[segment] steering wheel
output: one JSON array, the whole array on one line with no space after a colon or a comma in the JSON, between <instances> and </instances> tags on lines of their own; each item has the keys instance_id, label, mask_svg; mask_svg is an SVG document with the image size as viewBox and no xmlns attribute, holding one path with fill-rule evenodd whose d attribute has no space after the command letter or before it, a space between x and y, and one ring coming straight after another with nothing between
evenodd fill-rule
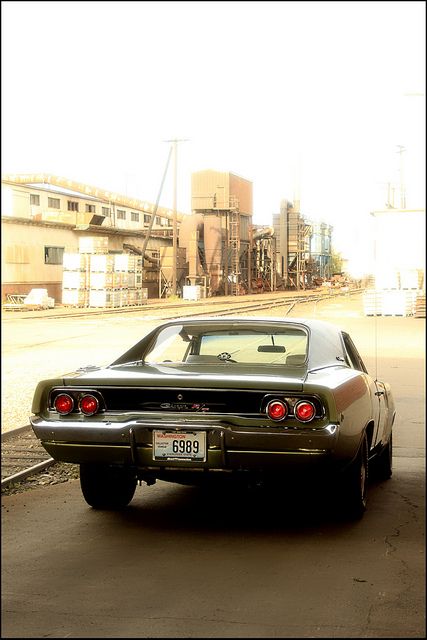
<instances>
[{"instance_id":1,"label":"steering wheel","mask_svg":"<svg viewBox=\"0 0 427 640\"><path fill-rule=\"evenodd\" d=\"M218 354L217 358L222 361L227 362L236 363L236 361L231 358L231 354L227 352L223 352L219 354Z\"/></svg>"}]
</instances>

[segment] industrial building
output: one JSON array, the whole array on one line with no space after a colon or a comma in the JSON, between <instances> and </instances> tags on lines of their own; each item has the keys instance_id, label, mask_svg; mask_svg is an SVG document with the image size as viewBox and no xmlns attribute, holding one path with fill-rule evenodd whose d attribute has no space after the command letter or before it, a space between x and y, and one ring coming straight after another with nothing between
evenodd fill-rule
<instances>
[{"instance_id":1,"label":"industrial building","mask_svg":"<svg viewBox=\"0 0 427 640\"><path fill-rule=\"evenodd\" d=\"M250 291L250 256L252 221L252 182L231 173L208 170L192 173L191 196L192 215L181 221L179 233L179 244L187 250L188 274L187 279L189 286L202 285L209 295L238 295Z\"/></svg>"},{"instance_id":2,"label":"industrial building","mask_svg":"<svg viewBox=\"0 0 427 640\"><path fill-rule=\"evenodd\" d=\"M144 268L141 286L147 289L149 297L158 297L168 278L161 270L162 260L166 266L172 259L173 211L147 202L129 198L125 196L49 174L6 175L2 179L2 302L11 294L26 294L33 288L46 288L50 297L60 302L62 297L63 279L63 255L69 253L78 252L83 237L102 237L107 239L106 252L114 254L125 252L140 255L144 252ZM184 214L177 212L178 224Z\"/></svg>"},{"instance_id":3,"label":"industrial building","mask_svg":"<svg viewBox=\"0 0 427 640\"><path fill-rule=\"evenodd\" d=\"M206 170L192 174L192 215L181 221L179 236L180 247L186 247L189 270L187 279L190 284L205 287L209 295L239 295L261 291L273 291L279 289L304 289L317 285L322 279L330 276L332 226L320 223L308 223L299 211L299 203L292 204L285 200L281 203L280 214L273 215L273 226L263 227L252 224L252 182L232 173Z\"/></svg>"},{"instance_id":4,"label":"industrial building","mask_svg":"<svg viewBox=\"0 0 427 640\"><path fill-rule=\"evenodd\" d=\"M280 206L280 213L273 215L273 221L274 235L276 239L276 256L277 286L281 288L298 289L310 288L331 277L332 226L318 222L310 222L301 214L298 199L292 203L284 199Z\"/></svg>"},{"instance_id":5,"label":"industrial building","mask_svg":"<svg viewBox=\"0 0 427 640\"><path fill-rule=\"evenodd\" d=\"M102 252L115 255L125 253L141 257L141 276L138 281L150 298L170 296L175 282L177 294L183 296L196 296L235 295L284 289L310 288L330 274L331 242L332 227L307 222L299 210L299 202L282 201L279 214L273 216L273 226L257 226L252 223L253 207L252 182L233 173L208 170L193 173L191 179L191 214L183 213L60 177L46 174L9 175L2 178L2 221L3 241L2 264L2 302L11 294L26 294L34 287L45 287L52 298L59 302L64 296L64 255L81 251L82 238L98 238L101 242L92 241L92 246L103 246ZM75 295L77 300L89 299L81 292ZM114 288L109 293L109 300L114 298ZM176 239L173 231L176 220Z\"/></svg>"}]
</instances>

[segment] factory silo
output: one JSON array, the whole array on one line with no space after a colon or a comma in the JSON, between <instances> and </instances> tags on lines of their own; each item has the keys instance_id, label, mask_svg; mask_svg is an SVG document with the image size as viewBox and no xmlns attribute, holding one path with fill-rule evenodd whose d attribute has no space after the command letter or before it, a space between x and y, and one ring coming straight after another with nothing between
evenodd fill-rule
<instances>
[{"instance_id":1,"label":"factory silo","mask_svg":"<svg viewBox=\"0 0 427 640\"><path fill-rule=\"evenodd\" d=\"M251 182L233 173L209 170L192 173L192 211L203 216L204 232L204 250L210 283L209 288L211 296L220 293L238 294L248 290L249 282L249 255L250 231L252 224L253 203Z\"/></svg>"}]
</instances>

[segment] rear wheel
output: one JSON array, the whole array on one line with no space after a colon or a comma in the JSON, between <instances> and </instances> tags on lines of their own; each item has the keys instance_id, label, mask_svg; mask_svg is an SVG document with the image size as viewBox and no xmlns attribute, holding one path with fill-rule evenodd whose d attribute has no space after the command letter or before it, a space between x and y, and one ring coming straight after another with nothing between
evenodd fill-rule
<instances>
[{"instance_id":1,"label":"rear wheel","mask_svg":"<svg viewBox=\"0 0 427 640\"><path fill-rule=\"evenodd\" d=\"M368 444L366 434L365 434L356 457L348 469L344 474L342 489L342 504L345 515L353 519L358 519L362 517L366 509L367 501L368 469Z\"/></svg>"},{"instance_id":2,"label":"rear wheel","mask_svg":"<svg viewBox=\"0 0 427 640\"><path fill-rule=\"evenodd\" d=\"M136 475L129 470L120 468L111 467L107 465L85 464L80 464L80 482L81 488L84 498L89 505L96 509L102 509L111 510L124 508L129 504L133 497L135 492L137 481Z\"/></svg>"}]
</instances>

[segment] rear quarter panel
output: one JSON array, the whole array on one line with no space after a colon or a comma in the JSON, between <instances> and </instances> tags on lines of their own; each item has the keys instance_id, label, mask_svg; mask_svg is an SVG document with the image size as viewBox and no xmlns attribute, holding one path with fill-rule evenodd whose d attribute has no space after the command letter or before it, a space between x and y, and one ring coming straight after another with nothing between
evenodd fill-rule
<instances>
[{"instance_id":1,"label":"rear quarter panel","mask_svg":"<svg viewBox=\"0 0 427 640\"><path fill-rule=\"evenodd\" d=\"M372 381L369 376L361 372L345 367L337 367L312 372L308 374L304 390L319 396L325 405L331 423L337 424L339 429L335 454L339 457L350 458L354 457L360 444L363 433L368 424L375 419L373 408L373 396Z\"/></svg>"},{"instance_id":2,"label":"rear quarter panel","mask_svg":"<svg viewBox=\"0 0 427 640\"><path fill-rule=\"evenodd\" d=\"M63 378L55 378L53 379L43 380L38 383L35 390L33 398L31 410L33 414L38 415L42 414L47 415L47 408L48 396L50 391L52 387L59 386L63 386Z\"/></svg>"}]
</instances>

